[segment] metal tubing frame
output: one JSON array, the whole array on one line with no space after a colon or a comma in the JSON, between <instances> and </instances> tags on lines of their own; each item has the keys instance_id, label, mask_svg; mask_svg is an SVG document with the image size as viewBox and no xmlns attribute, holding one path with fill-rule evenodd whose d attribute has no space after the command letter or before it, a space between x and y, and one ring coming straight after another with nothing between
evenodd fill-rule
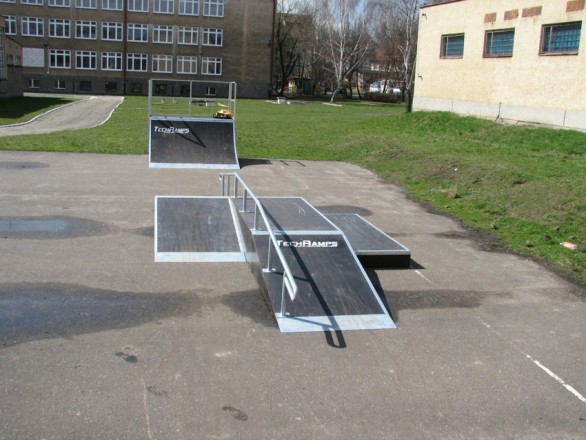
<instances>
[{"instance_id":1,"label":"metal tubing frame","mask_svg":"<svg viewBox=\"0 0 586 440\"><path fill-rule=\"evenodd\" d=\"M238 181L243 188L243 212L247 212L246 207L246 201L249 194L255 205L255 229L257 229L257 213L259 213L265 225L270 238L267 254L267 264L266 271L271 271L271 245L272 245L283 267L282 299L280 316L284 317L286 312L285 301L285 291L287 292L291 300L294 301L298 291L298 287L291 270L278 244L277 240L268 220L267 216L262 205L258 199L238 174L232 173L224 173L220 175L221 196L238 199ZM234 192L232 196L230 193L230 179L234 177Z\"/></svg>"}]
</instances>

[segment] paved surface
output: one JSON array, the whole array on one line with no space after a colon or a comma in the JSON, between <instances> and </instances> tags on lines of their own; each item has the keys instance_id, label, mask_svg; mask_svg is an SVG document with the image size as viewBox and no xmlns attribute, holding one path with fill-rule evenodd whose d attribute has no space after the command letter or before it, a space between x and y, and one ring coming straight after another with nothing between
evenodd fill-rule
<instances>
[{"instance_id":1,"label":"paved surface","mask_svg":"<svg viewBox=\"0 0 586 440\"><path fill-rule=\"evenodd\" d=\"M399 189L381 181L369 172L349 164L288 161L243 161L242 177L260 195L300 196L329 212L357 212L413 250L411 269L370 271L399 328L392 330L281 335L245 263L153 263L153 201L155 195L218 195L218 171L208 170L152 170L146 156L125 156L0 152L0 439L472 439L586 439L586 305L578 287L571 285L532 261L506 254L486 251L452 219L429 213L407 199Z\"/></svg>"},{"instance_id":2,"label":"paved surface","mask_svg":"<svg viewBox=\"0 0 586 440\"><path fill-rule=\"evenodd\" d=\"M116 107L122 103L124 97L116 96L91 96L75 95L74 98L80 100L65 105L41 115L33 120L27 123L10 126L0 126L0 137L5 136L28 134L40 134L58 131L91 128L102 124L107 121ZM56 95L48 95L46 96L56 97Z\"/></svg>"}]
</instances>

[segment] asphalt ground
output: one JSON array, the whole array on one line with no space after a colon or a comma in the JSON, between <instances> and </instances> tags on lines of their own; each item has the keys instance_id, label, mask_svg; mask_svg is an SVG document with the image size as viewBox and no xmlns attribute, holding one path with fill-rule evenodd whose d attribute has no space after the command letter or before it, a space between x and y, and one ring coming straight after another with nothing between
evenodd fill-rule
<instances>
[{"instance_id":1,"label":"asphalt ground","mask_svg":"<svg viewBox=\"0 0 586 440\"><path fill-rule=\"evenodd\" d=\"M357 212L413 250L410 269L368 271L398 327L392 330L281 334L246 263L154 263L153 212L155 195L219 195L218 171L148 169L148 157L0 151L0 439L586 439L586 307L583 291L533 261L510 254L485 250L491 246L450 218L429 212L407 198L401 189L382 181L365 169L344 163L243 159L240 174L257 195L299 196L329 212Z\"/></svg>"},{"instance_id":2,"label":"asphalt ground","mask_svg":"<svg viewBox=\"0 0 586 440\"><path fill-rule=\"evenodd\" d=\"M409 200L402 190L353 165L329 162L242 159L239 173L258 196L300 196L327 212L358 213L412 250L411 268L368 271L398 327L392 330L281 334L246 263L154 263L153 234L155 195L219 195L218 170L148 169L148 157L0 151L0 439L512 439L586 439L586 309L584 291L530 260L506 253L490 251L491 240L470 232L454 220L430 212Z\"/></svg>"},{"instance_id":3,"label":"asphalt ground","mask_svg":"<svg viewBox=\"0 0 586 440\"><path fill-rule=\"evenodd\" d=\"M40 115L32 120L21 124L9 125L0 126L0 137L7 136L30 134L40 134L58 131L88 128L92 128L101 124L108 120L115 108L122 103L124 97L116 96L65 95L58 96L67 96L78 100ZM33 96L48 96L55 97L55 95L37 94Z\"/></svg>"}]
</instances>

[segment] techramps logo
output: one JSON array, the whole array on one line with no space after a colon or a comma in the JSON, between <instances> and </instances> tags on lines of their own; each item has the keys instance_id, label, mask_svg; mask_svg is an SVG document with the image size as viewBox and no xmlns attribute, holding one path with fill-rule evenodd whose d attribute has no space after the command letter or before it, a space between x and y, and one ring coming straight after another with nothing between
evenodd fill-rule
<instances>
[{"instance_id":1,"label":"techramps logo","mask_svg":"<svg viewBox=\"0 0 586 440\"><path fill-rule=\"evenodd\" d=\"M277 240L278 245L281 247L309 248L337 248L339 245L338 241L335 240L331 241L316 241L305 239L306 240L293 241Z\"/></svg>"},{"instance_id":2,"label":"techramps logo","mask_svg":"<svg viewBox=\"0 0 586 440\"><path fill-rule=\"evenodd\" d=\"M154 132L156 133L169 134L189 134L191 129L187 128L181 128L172 126L168 127L155 126L154 128Z\"/></svg>"}]
</instances>

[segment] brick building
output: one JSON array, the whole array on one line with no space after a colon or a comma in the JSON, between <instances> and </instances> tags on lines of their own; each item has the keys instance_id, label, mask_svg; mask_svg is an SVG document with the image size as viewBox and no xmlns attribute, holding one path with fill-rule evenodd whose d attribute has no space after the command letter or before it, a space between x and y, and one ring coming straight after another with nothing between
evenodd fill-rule
<instances>
[{"instance_id":1,"label":"brick building","mask_svg":"<svg viewBox=\"0 0 586 440\"><path fill-rule=\"evenodd\" d=\"M0 15L5 18L5 34L22 46L22 79L25 91L77 93L147 94L149 78L181 80L232 81L238 82L238 97L265 97L271 82L271 66L276 0L0 0Z\"/></svg>"},{"instance_id":2,"label":"brick building","mask_svg":"<svg viewBox=\"0 0 586 440\"><path fill-rule=\"evenodd\" d=\"M420 15L415 87L414 110L441 110L513 122L517 121L586 130L586 88L583 83L586 70L586 34L583 30L586 13L585 0L453 0L421 8Z\"/></svg>"}]
</instances>

